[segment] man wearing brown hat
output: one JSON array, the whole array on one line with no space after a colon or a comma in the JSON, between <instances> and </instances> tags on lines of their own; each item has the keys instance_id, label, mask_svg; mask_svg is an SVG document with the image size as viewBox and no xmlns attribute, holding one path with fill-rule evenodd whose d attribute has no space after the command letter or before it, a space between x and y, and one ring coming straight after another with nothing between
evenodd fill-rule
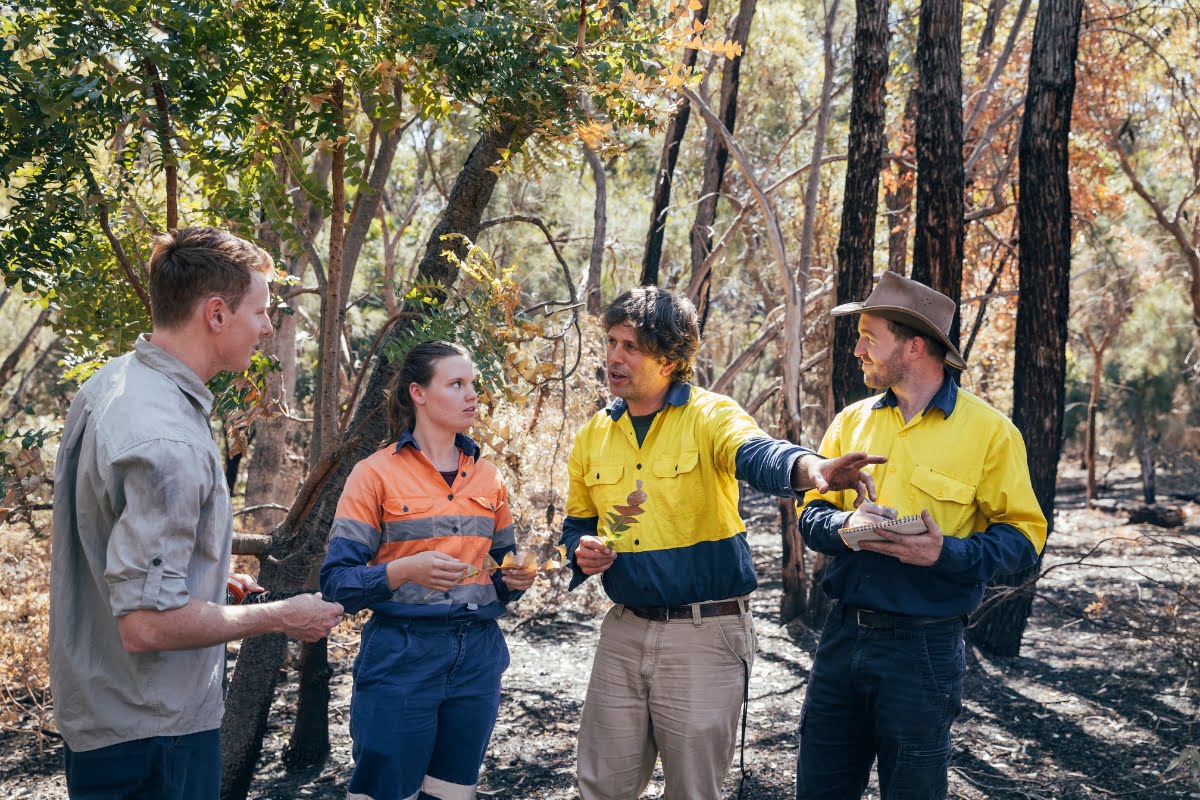
<instances>
[{"instance_id":1,"label":"man wearing brown hat","mask_svg":"<svg viewBox=\"0 0 1200 800\"><path fill-rule=\"evenodd\" d=\"M834 307L831 315L859 314L855 356L861 360L865 385L883 393L848 406L837 415L823 439L819 454L830 457L857 450L886 455L889 461L875 470L876 501L856 504L853 493L806 494L798 522L806 544L830 558L821 587L835 601L823 629L801 715L796 800L858 797L866 789L873 760L877 759L881 798L945 798L951 747L950 728L959 713L965 668L963 623L981 602L985 585L993 575L1014 573L1035 563L1045 541L1046 523L1031 486L1023 440L1007 417L959 386L951 367L963 371L967 365L947 335L956 309L952 299L916 282L886 271L866 301ZM917 517L916 532L904 534L871 527L909 516ZM847 544L839 529L864 526L878 539Z\"/></svg>"}]
</instances>

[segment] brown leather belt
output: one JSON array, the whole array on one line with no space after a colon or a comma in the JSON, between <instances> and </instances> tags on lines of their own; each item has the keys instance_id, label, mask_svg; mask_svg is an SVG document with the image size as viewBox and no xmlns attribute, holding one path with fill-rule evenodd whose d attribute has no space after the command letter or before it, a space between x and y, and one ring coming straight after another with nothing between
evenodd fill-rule
<instances>
[{"instance_id":1,"label":"brown leather belt","mask_svg":"<svg viewBox=\"0 0 1200 800\"><path fill-rule=\"evenodd\" d=\"M676 607L625 607L628 611L641 618L653 621L664 621L674 619L693 619L693 605ZM699 617L706 617L730 615L739 615L743 613L742 602L737 600L703 603L699 604Z\"/></svg>"}]
</instances>

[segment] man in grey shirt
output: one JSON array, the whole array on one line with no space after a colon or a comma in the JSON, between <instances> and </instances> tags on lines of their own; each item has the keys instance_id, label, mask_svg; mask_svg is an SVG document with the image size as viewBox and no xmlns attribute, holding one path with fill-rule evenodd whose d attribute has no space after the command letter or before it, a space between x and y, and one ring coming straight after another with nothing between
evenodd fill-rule
<instances>
[{"instance_id":1,"label":"man in grey shirt","mask_svg":"<svg viewBox=\"0 0 1200 800\"><path fill-rule=\"evenodd\" d=\"M140 336L133 352L111 360L83 385L71 404L56 465L52 550L50 642L51 676L58 727L65 741L68 790L72 798L148 797L208 800L219 795L223 655L225 642L264 633L281 632L303 641L319 641L337 622L343 608L311 594L259 605L224 605L232 538L232 511L221 458L209 428L213 396L204 384L221 370L245 371L261 337L270 333L268 276L273 262L263 250L224 231L189 227L157 237L149 268L153 334Z\"/></svg>"}]
</instances>

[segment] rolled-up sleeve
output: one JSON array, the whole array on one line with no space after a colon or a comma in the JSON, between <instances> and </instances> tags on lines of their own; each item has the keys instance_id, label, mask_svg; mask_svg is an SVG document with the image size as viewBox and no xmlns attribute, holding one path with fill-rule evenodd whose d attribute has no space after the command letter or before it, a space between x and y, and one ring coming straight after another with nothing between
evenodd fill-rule
<instances>
[{"instance_id":1,"label":"rolled-up sleeve","mask_svg":"<svg viewBox=\"0 0 1200 800\"><path fill-rule=\"evenodd\" d=\"M182 607L190 601L187 577L206 500L212 491L214 478L208 457L187 443L159 439L134 446L113 459L104 483L112 506L118 513L107 547L105 573L111 611L114 616L123 616L137 610L164 611Z\"/></svg>"}]
</instances>

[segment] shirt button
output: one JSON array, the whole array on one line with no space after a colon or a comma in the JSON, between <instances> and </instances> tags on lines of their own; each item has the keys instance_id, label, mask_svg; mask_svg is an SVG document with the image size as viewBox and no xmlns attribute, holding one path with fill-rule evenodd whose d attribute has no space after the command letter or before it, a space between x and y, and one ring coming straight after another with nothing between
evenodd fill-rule
<instances>
[{"instance_id":1,"label":"shirt button","mask_svg":"<svg viewBox=\"0 0 1200 800\"><path fill-rule=\"evenodd\" d=\"M635 545L640 545L640 541L639 539L635 539L634 542Z\"/></svg>"},{"instance_id":2,"label":"shirt button","mask_svg":"<svg viewBox=\"0 0 1200 800\"><path fill-rule=\"evenodd\" d=\"M467 477L467 473L466 471L462 471L461 474L462 477Z\"/></svg>"},{"instance_id":3,"label":"shirt button","mask_svg":"<svg viewBox=\"0 0 1200 800\"><path fill-rule=\"evenodd\" d=\"M902 438L907 436L907 432L906 430L899 432L899 436L902 437Z\"/></svg>"},{"instance_id":4,"label":"shirt button","mask_svg":"<svg viewBox=\"0 0 1200 800\"><path fill-rule=\"evenodd\" d=\"M160 566L162 562L161 558L156 557L151 562L153 566Z\"/></svg>"},{"instance_id":5,"label":"shirt button","mask_svg":"<svg viewBox=\"0 0 1200 800\"><path fill-rule=\"evenodd\" d=\"M891 473L895 473L896 469L896 465L890 465L888 471Z\"/></svg>"},{"instance_id":6,"label":"shirt button","mask_svg":"<svg viewBox=\"0 0 1200 800\"><path fill-rule=\"evenodd\" d=\"M459 527L455 525L455 526L452 527L452 532L456 533L459 531Z\"/></svg>"},{"instance_id":7,"label":"shirt button","mask_svg":"<svg viewBox=\"0 0 1200 800\"><path fill-rule=\"evenodd\" d=\"M408 512L409 509L407 505L403 506L403 512Z\"/></svg>"},{"instance_id":8,"label":"shirt button","mask_svg":"<svg viewBox=\"0 0 1200 800\"><path fill-rule=\"evenodd\" d=\"M937 496L940 498L944 496L944 492L942 491L938 491Z\"/></svg>"},{"instance_id":9,"label":"shirt button","mask_svg":"<svg viewBox=\"0 0 1200 800\"><path fill-rule=\"evenodd\" d=\"M596 479L599 479L600 477L600 473L596 473Z\"/></svg>"},{"instance_id":10,"label":"shirt button","mask_svg":"<svg viewBox=\"0 0 1200 800\"><path fill-rule=\"evenodd\" d=\"M454 496L453 494L449 494L448 496L448 500L452 501L454 500Z\"/></svg>"},{"instance_id":11,"label":"shirt button","mask_svg":"<svg viewBox=\"0 0 1200 800\"><path fill-rule=\"evenodd\" d=\"M640 470L642 468L642 464L641 463L637 463L639 464L636 464L636 469Z\"/></svg>"}]
</instances>

